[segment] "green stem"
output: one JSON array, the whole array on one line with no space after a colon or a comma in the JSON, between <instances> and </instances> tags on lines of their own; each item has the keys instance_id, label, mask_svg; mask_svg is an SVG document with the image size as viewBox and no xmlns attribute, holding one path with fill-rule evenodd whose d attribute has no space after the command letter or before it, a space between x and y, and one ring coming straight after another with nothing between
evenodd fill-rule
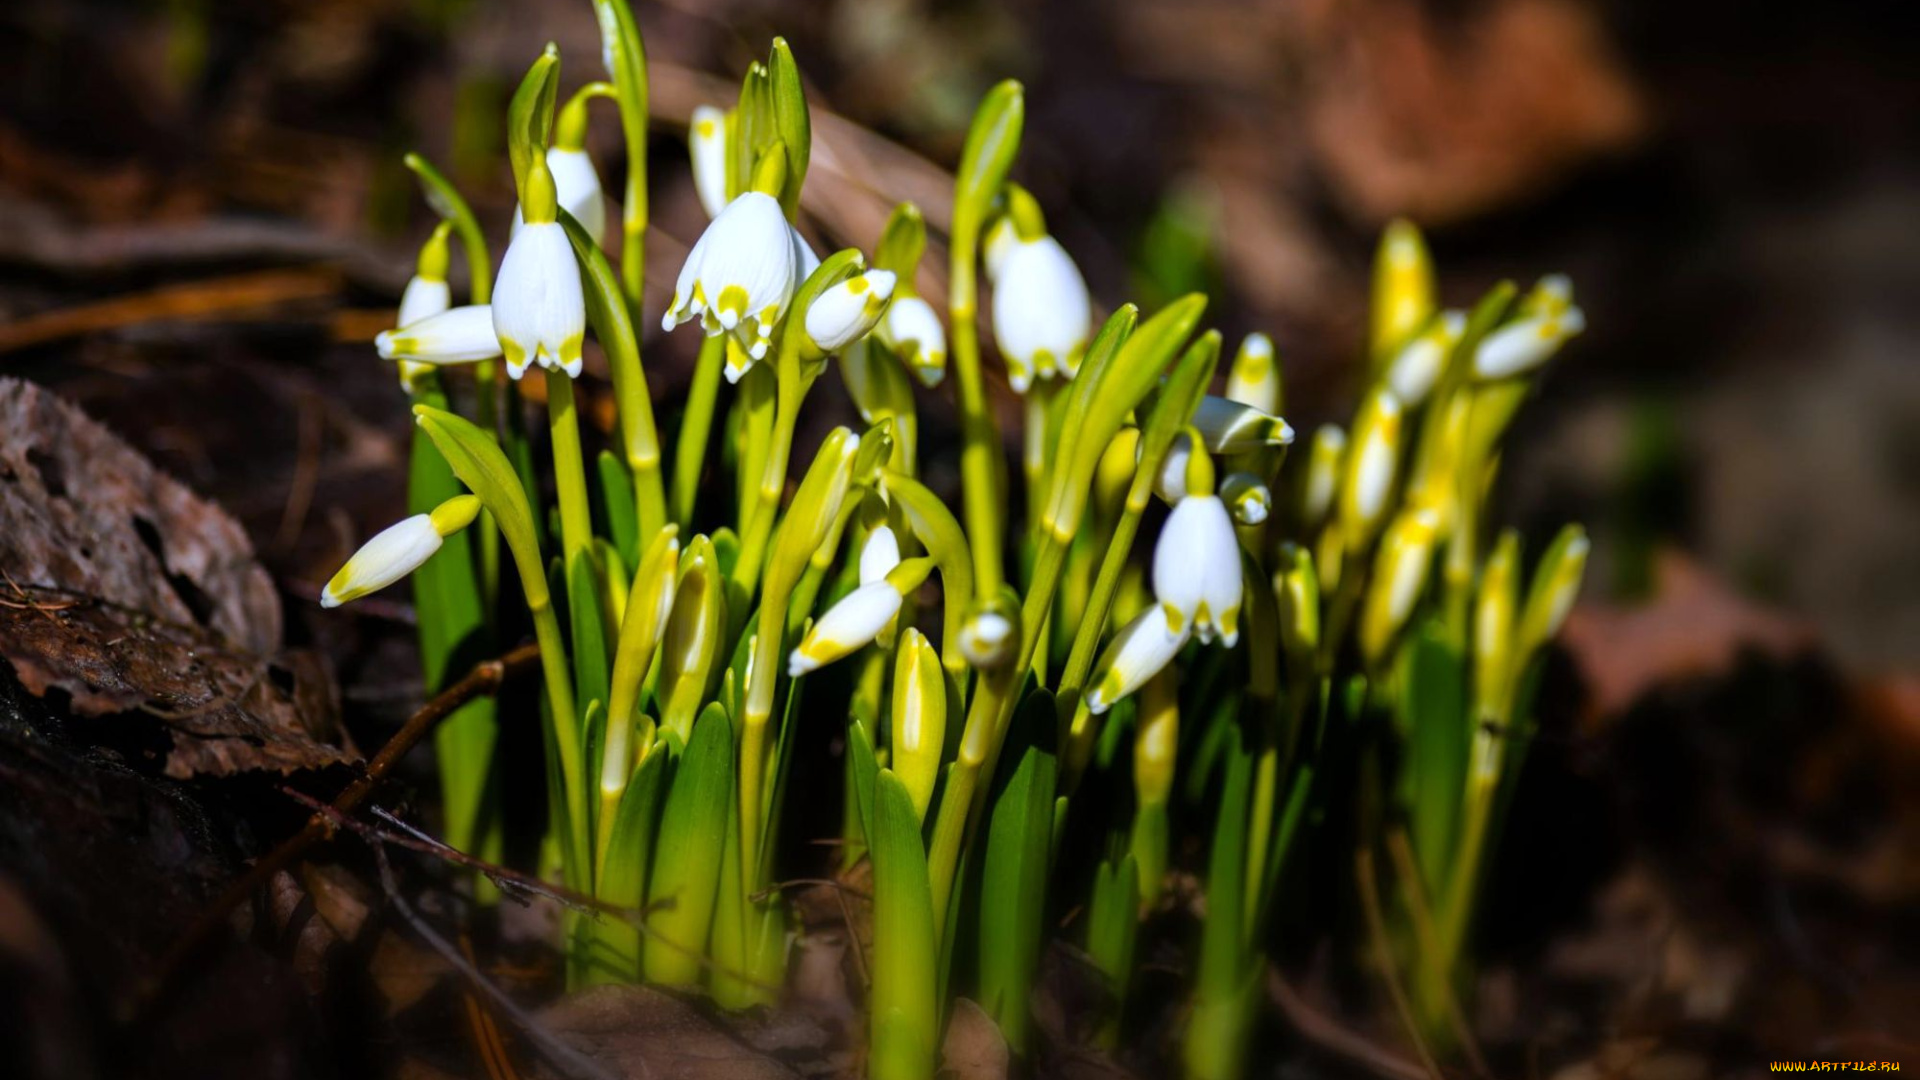
<instances>
[{"instance_id":1,"label":"green stem","mask_svg":"<svg viewBox=\"0 0 1920 1080\"><path fill-rule=\"evenodd\" d=\"M591 560L592 530L590 504L572 381L563 371L545 368L554 474L560 514L562 562L574 648L575 693L577 701L608 703L609 672L603 625L598 608L598 592Z\"/></svg>"},{"instance_id":2,"label":"green stem","mask_svg":"<svg viewBox=\"0 0 1920 1080\"><path fill-rule=\"evenodd\" d=\"M569 888L584 889L592 872L587 838L588 804L579 723L568 665L568 655L558 620L542 582L538 603L529 597L530 614L539 648L544 682L555 729L555 737L563 778L563 788L569 819L563 833L563 866Z\"/></svg>"},{"instance_id":3,"label":"green stem","mask_svg":"<svg viewBox=\"0 0 1920 1080\"><path fill-rule=\"evenodd\" d=\"M708 447L725 357L726 339L717 335L703 340L677 439L671 494L671 516L685 536L691 536L691 522Z\"/></svg>"},{"instance_id":4,"label":"green stem","mask_svg":"<svg viewBox=\"0 0 1920 1080\"><path fill-rule=\"evenodd\" d=\"M992 596L1004 580L1001 546L1003 539L1000 522L1002 509L1000 437L982 379L977 320L977 294L974 235L958 230L952 238L950 280L951 355L954 363L963 434L962 465L964 510L975 569L977 595ZM943 899L936 880L935 909L939 913Z\"/></svg>"},{"instance_id":5,"label":"green stem","mask_svg":"<svg viewBox=\"0 0 1920 1080\"><path fill-rule=\"evenodd\" d=\"M750 596L760 577L773 530L780 497L785 487L786 474L801 403L808 387L798 377L790 378L783 372L777 390L774 426L770 445L754 502L750 504L739 556L734 569L734 579L744 595Z\"/></svg>"}]
</instances>

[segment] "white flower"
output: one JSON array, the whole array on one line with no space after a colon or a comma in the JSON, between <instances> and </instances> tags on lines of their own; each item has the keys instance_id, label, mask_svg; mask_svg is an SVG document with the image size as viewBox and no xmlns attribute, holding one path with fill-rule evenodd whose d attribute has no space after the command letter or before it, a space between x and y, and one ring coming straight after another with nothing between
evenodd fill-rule
<instances>
[{"instance_id":1,"label":"white flower","mask_svg":"<svg viewBox=\"0 0 1920 1080\"><path fill-rule=\"evenodd\" d=\"M891 299L897 278L889 271L873 270L840 282L821 292L810 305L805 316L805 330L815 347L827 354L836 353L862 338L879 322Z\"/></svg>"},{"instance_id":2,"label":"white flower","mask_svg":"<svg viewBox=\"0 0 1920 1080\"><path fill-rule=\"evenodd\" d=\"M1248 335L1243 341L1230 369L1225 388L1225 398L1268 414L1278 414L1281 405L1282 387L1278 366L1275 362L1273 341L1265 334L1256 332Z\"/></svg>"},{"instance_id":3,"label":"white flower","mask_svg":"<svg viewBox=\"0 0 1920 1080\"><path fill-rule=\"evenodd\" d=\"M1228 648L1237 643L1243 579L1239 546L1230 515L1217 495L1189 495L1180 499L1166 521L1156 545L1152 569L1154 590L1172 633L1182 634L1191 629L1203 643L1214 641L1216 634Z\"/></svg>"},{"instance_id":4,"label":"white flower","mask_svg":"<svg viewBox=\"0 0 1920 1080\"><path fill-rule=\"evenodd\" d=\"M1049 235L1030 241L1016 239L1000 261L993 299L993 330L1014 391L1025 394L1035 378L1070 377L1076 370L1092 328L1091 300L1083 277L1066 250Z\"/></svg>"},{"instance_id":5,"label":"white flower","mask_svg":"<svg viewBox=\"0 0 1920 1080\"><path fill-rule=\"evenodd\" d=\"M1303 518L1309 527L1316 526L1325 519L1332 506L1336 492L1347 444L1346 432L1336 424L1324 424L1315 431L1310 453L1307 477L1303 497Z\"/></svg>"},{"instance_id":6,"label":"white flower","mask_svg":"<svg viewBox=\"0 0 1920 1080\"><path fill-rule=\"evenodd\" d=\"M1389 644L1407 622L1427 583L1437 536L1438 520L1430 511L1416 510L1403 513L1388 528L1375 559L1374 573L1361 618L1360 635L1363 653L1369 661L1376 663L1383 659Z\"/></svg>"},{"instance_id":7,"label":"white flower","mask_svg":"<svg viewBox=\"0 0 1920 1080\"><path fill-rule=\"evenodd\" d=\"M467 305L379 334L374 342L382 358L434 364L460 364L488 360L501 355L501 344L494 328L493 308L488 305Z\"/></svg>"},{"instance_id":8,"label":"white flower","mask_svg":"<svg viewBox=\"0 0 1920 1080\"><path fill-rule=\"evenodd\" d=\"M1524 317L1491 333L1479 345L1474 354L1474 373L1479 379L1493 380L1518 375L1538 367L1553 355L1565 342L1585 329L1584 313L1579 307L1569 306L1562 310Z\"/></svg>"},{"instance_id":9,"label":"white flower","mask_svg":"<svg viewBox=\"0 0 1920 1080\"><path fill-rule=\"evenodd\" d=\"M1205 394L1197 407L1192 420L1193 426L1199 431L1209 450L1217 454L1245 453L1262 447L1290 445L1295 438L1293 430L1282 418L1224 398Z\"/></svg>"},{"instance_id":10,"label":"white flower","mask_svg":"<svg viewBox=\"0 0 1920 1080\"><path fill-rule=\"evenodd\" d=\"M583 365L581 355L586 319L579 269L571 244L562 225L550 221L525 224L512 239L502 263L493 298L494 327L506 359L509 376L518 381L532 362L577 378Z\"/></svg>"},{"instance_id":11,"label":"white flower","mask_svg":"<svg viewBox=\"0 0 1920 1080\"><path fill-rule=\"evenodd\" d=\"M1150 606L1115 635L1098 663L1099 678L1085 699L1089 712L1098 715L1133 693L1167 666L1189 638L1188 629L1174 630L1169 622L1164 604Z\"/></svg>"},{"instance_id":12,"label":"white flower","mask_svg":"<svg viewBox=\"0 0 1920 1080\"><path fill-rule=\"evenodd\" d=\"M806 281L821 264L821 259L806 239L797 229L790 226L797 264L795 278L795 288Z\"/></svg>"},{"instance_id":13,"label":"white flower","mask_svg":"<svg viewBox=\"0 0 1920 1080\"><path fill-rule=\"evenodd\" d=\"M877 331L882 340L926 387L933 388L942 382L946 373L947 343L943 324L931 304L917 296L900 296L890 303Z\"/></svg>"},{"instance_id":14,"label":"white flower","mask_svg":"<svg viewBox=\"0 0 1920 1080\"><path fill-rule=\"evenodd\" d=\"M798 279L799 252L806 247L784 217L776 198L751 190L732 200L709 225L688 256L677 281L674 298L661 324L667 331L697 318L708 337L732 331L754 361L764 358L770 346L773 330L792 298ZM728 369L729 380L737 381L740 374Z\"/></svg>"},{"instance_id":15,"label":"white flower","mask_svg":"<svg viewBox=\"0 0 1920 1080\"><path fill-rule=\"evenodd\" d=\"M1343 518L1354 533L1348 540L1357 543L1371 537L1372 531L1386 510L1398 469L1403 409L1398 397L1390 390L1382 388L1365 405L1358 420L1346 467L1342 512Z\"/></svg>"},{"instance_id":16,"label":"white flower","mask_svg":"<svg viewBox=\"0 0 1920 1080\"><path fill-rule=\"evenodd\" d=\"M989 609L980 611L963 623L958 635L958 643L963 658L973 667L984 670L996 668L1009 661L1017 638L1017 629L1013 621L1003 613Z\"/></svg>"},{"instance_id":17,"label":"white flower","mask_svg":"<svg viewBox=\"0 0 1920 1080\"><path fill-rule=\"evenodd\" d=\"M829 609L810 627L800 644L789 656L789 677L798 677L844 657L874 641L898 613L902 605L902 594L884 576L881 580L860 586Z\"/></svg>"},{"instance_id":18,"label":"white flower","mask_svg":"<svg viewBox=\"0 0 1920 1080\"><path fill-rule=\"evenodd\" d=\"M701 105L694 109L689 127L689 149L694 183L699 200L710 218L717 217L727 206L727 163L728 157L726 117L723 111L713 106Z\"/></svg>"},{"instance_id":19,"label":"white flower","mask_svg":"<svg viewBox=\"0 0 1920 1080\"><path fill-rule=\"evenodd\" d=\"M1443 369L1447 359L1465 329L1466 316L1458 311L1446 311L1426 330L1406 345L1390 364L1385 376L1388 385L1407 406L1417 406L1432 389Z\"/></svg>"},{"instance_id":20,"label":"white flower","mask_svg":"<svg viewBox=\"0 0 1920 1080\"><path fill-rule=\"evenodd\" d=\"M590 158L584 149L568 149L556 146L546 150L546 161L554 182L558 204L577 220L596 244L603 246L607 221L606 204L602 185ZM524 226L523 213L517 204L510 228L510 243Z\"/></svg>"},{"instance_id":21,"label":"white flower","mask_svg":"<svg viewBox=\"0 0 1920 1080\"><path fill-rule=\"evenodd\" d=\"M372 593L392 584L420 567L440 549L444 538L471 523L480 510L480 500L472 495L463 495L447 501L430 513L417 514L392 525L372 538L357 551L323 589L320 602L323 607L332 608Z\"/></svg>"},{"instance_id":22,"label":"white flower","mask_svg":"<svg viewBox=\"0 0 1920 1080\"><path fill-rule=\"evenodd\" d=\"M890 527L882 525L875 528L869 535L862 549L858 569L860 585L868 585L883 580L902 562L897 537Z\"/></svg>"}]
</instances>

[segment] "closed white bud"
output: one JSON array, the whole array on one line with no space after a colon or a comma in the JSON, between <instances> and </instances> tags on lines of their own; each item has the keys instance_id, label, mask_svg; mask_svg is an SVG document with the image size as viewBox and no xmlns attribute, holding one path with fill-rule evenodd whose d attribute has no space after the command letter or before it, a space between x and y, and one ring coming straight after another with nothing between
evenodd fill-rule
<instances>
[{"instance_id":1,"label":"closed white bud","mask_svg":"<svg viewBox=\"0 0 1920 1080\"><path fill-rule=\"evenodd\" d=\"M1446 311L1424 331L1402 348L1389 367L1385 377L1388 385L1406 406L1415 408L1424 400L1437 381L1454 347L1465 329L1466 316L1458 311Z\"/></svg>"},{"instance_id":2,"label":"closed white bud","mask_svg":"<svg viewBox=\"0 0 1920 1080\"><path fill-rule=\"evenodd\" d=\"M937 387L946 375L947 342L943 323L931 305L919 296L900 296L889 304L877 332L881 338L925 387Z\"/></svg>"},{"instance_id":3,"label":"closed white bud","mask_svg":"<svg viewBox=\"0 0 1920 1080\"><path fill-rule=\"evenodd\" d=\"M793 650L789 658L788 672L791 677L798 677L842 658L875 641L902 607L902 594L883 577L878 581L860 586L826 611L808 630L798 647Z\"/></svg>"},{"instance_id":4,"label":"closed white bud","mask_svg":"<svg viewBox=\"0 0 1920 1080\"><path fill-rule=\"evenodd\" d=\"M1245 337L1230 368L1225 389L1225 398L1268 414L1276 415L1281 411L1283 390L1279 366L1276 362L1273 341L1265 334L1256 332Z\"/></svg>"},{"instance_id":5,"label":"closed white bud","mask_svg":"<svg viewBox=\"0 0 1920 1080\"><path fill-rule=\"evenodd\" d=\"M728 187L727 168L728 155L726 115L723 111L713 106L701 105L694 109L689 127L689 151L696 194L710 219L716 217L726 208Z\"/></svg>"},{"instance_id":6,"label":"closed white bud","mask_svg":"<svg viewBox=\"0 0 1920 1080\"><path fill-rule=\"evenodd\" d=\"M564 228L555 221L526 223L512 239L502 263L493 298L494 327L507 362L508 374L517 381L533 363L577 377L581 370L586 317L578 264Z\"/></svg>"},{"instance_id":7,"label":"closed white bud","mask_svg":"<svg viewBox=\"0 0 1920 1080\"><path fill-rule=\"evenodd\" d=\"M859 561L859 581L862 586L881 581L900 564L901 558L897 537L890 527L882 525L872 530L863 546Z\"/></svg>"},{"instance_id":8,"label":"closed white bud","mask_svg":"<svg viewBox=\"0 0 1920 1080\"><path fill-rule=\"evenodd\" d=\"M1342 515L1350 543L1357 549L1363 549L1386 512L1398 472L1402 433L1403 409L1397 395L1384 387L1377 390L1363 407L1355 426L1353 445L1348 455L1342 489Z\"/></svg>"},{"instance_id":9,"label":"closed white bud","mask_svg":"<svg viewBox=\"0 0 1920 1080\"><path fill-rule=\"evenodd\" d=\"M1152 571L1154 591L1171 633L1183 635L1191 630L1205 644L1218 637L1229 648L1237 643L1243 580L1239 546L1230 515L1217 495L1187 495L1176 504L1156 543Z\"/></svg>"},{"instance_id":10,"label":"closed white bud","mask_svg":"<svg viewBox=\"0 0 1920 1080\"><path fill-rule=\"evenodd\" d=\"M1171 662L1190 635L1188 629L1174 630L1169 622L1165 605L1157 603L1151 605L1119 631L1107 647L1097 665L1098 677L1085 699L1090 714L1100 715L1136 691Z\"/></svg>"},{"instance_id":11,"label":"closed white bud","mask_svg":"<svg viewBox=\"0 0 1920 1080\"><path fill-rule=\"evenodd\" d=\"M1010 660L1018 641L1018 628L1014 621L1005 613L989 608L976 612L962 624L958 637L958 644L962 655L969 665L982 670L990 670L1004 665Z\"/></svg>"},{"instance_id":12,"label":"closed white bud","mask_svg":"<svg viewBox=\"0 0 1920 1080\"><path fill-rule=\"evenodd\" d=\"M776 198L751 190L736 198L710 223L689 254L677 280L674 298L661 323L667 331L697 318L708 337L733 332L753 361L764 358L771 344L773 330L791 300L799 279L800 250L806 246L788 223ZM734 382L745 372L729 367L726 374Z\"/></svg>"},{"instance_id":13,"label":"closed white bud","mask_svg":"<svg viewBox=\"0 0 1920 1080\"><path fill-rule=\"evenodd\" d=\"M1429 511L1416 510L1402 513L1386 531L1377 554L1360 627L1362 653L1371 664L1384 658L1388 646L1407 622L1426 585L1433 559L1438 523Z\"/></svg>"},{"instance_id":14,"label":"closed white bud","mask_svg":"<svg viewBox=\"0 0 1920 1080\"><path fill-rule=\"evenodd\" d=\"M1063 247L1049 235L1031 241L1015 238L1000 262L993 299L993 330L1014 391L1025 394L1036 378L1069 377L1075 373L1092 329L1091 300L1083 276Z\"/></svg>"},{"instance_id":15,"label":"closed white bud","mask_svg":"<svg viewBox=\"0 0 1920 1080\"><path fill-rule=\"evenodd\" d=\"M413 515L385 529L362 546L324 587L320 602L323 607L332 608L372 593L394 583L420 567L439 550L445 537L465 527L473 521L481 507L479 499L471 495L463 495L447 501L430 513Z\"/></svg>"},{"instance_id":16,"label":"closed white bud","mask_svg":"<svg viewBox=\"0 0 1920 1080\"><path fill-rule=\"evenodd\" d=\"M1265 447L1290 445L1295 437L1292 428L1280 417L1228 399L1205 395L1197 406L1192 421L1194 428L1199 431L1208 449L1217 454L1235 454L1248 452Z\"/></svg>"},{"instance_id":17,"label":"closed white bud","mask_svg":"<svg viewBox=\"0 0 1920 1080\"><path fill-rule=\"evenodd\" d=\"M1311 529L1324 521L1331 509L1343 468L1347 442L1346 432L1336 424L1325 424L1315 431L1310 450L1307 475L1302 498L1303 525Z\"/></svg>"},{"instance_id":18,"label":"closed white bud","mask_svg":"<svg viewBox=\"0 0 1920 1080\"><path fill-rule=\"evenodd\" d=\"M446 312L451 306L451 291L447 279L449 226L443 223L433 233L420 252L415 275L410 279L403 292L396 320L396 327L405 327ZM431 365L409 360L399 360L398 365L400 380L403 390L411 390L414 379L431 369Z\"/></svg>"},{"instance_id":19,"label":"closed white bud","mask_svg":"<svg viewBox=\"0 0 1920 1080\"><path fill-rule=\"evenodd\" d=\"M1263 523L1271 513L1272 499L1270 488L1260 478L1252 474L1242 472L1228 475L1221 483L1220 495L1235 523L1244 526L1255 526Z\"/></svg>"},{"instance_id":20,"label":"closed white bud","mask_svg":"<svg viewBox=\"0 0 1920 1080\"><path fill-rule=\"evenodd\" d=\"M867 335L880 320L888 306L896 283L896 275L886 270L872 270L838 283L820 293L809 307L805 317L805 331L815 347L825 354L836 353Z\"/></svg>"},{"instance_id":21,"label":"closed white bud","mask_svg":"<svg viewBox=\"0 0 1920 1080\"><path fill-rule=\"evenodd\" d=\"M1584 313L1579 307L1568 306L1562 310L1521 318L1491 333L1479 344L1474 357L1474 375L1485 380L1495 380L1519 375L1537 368L1558 351L1564 343L1585 329Z\"/></svg>"},{"instance_id":22,"label":"closed white bud","mask_svg":"<svg viewBox=\"0 0 1920 1080\"><path fill-rule=\"evenodd\" d=\"M1153 489L1156 495L1169 505L1175 505L1188 494L1187 478L1191 455L1191 437L1183 433L1176 436L1170 444L1159 469L1154 478Z\"/></svg>"},{"instance_id":23,"label":"closed white bud","mask_svg":"<svg viewBox=\"0 0 1920 1080\"><path fill-rule=\"evenodd\" d=\"M378 335L374 343L382 358L440 365L471 363L493 359L502 353L500 340L494 328L493 308L489 305L468 305L450 309L441 313Z\"/></svg>"}]
</instances>

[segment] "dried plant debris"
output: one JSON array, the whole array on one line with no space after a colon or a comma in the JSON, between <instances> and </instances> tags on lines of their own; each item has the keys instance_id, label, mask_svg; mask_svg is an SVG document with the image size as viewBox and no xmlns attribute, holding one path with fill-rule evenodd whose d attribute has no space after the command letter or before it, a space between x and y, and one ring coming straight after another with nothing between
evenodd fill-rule
<instances>
[{"instance_id":1,"label":"dried plant debris","mask_svg":"<svg viewBox=\"0 0 1920 1080\"><path fill-rule=\"evenodd\" d=\"M0 651L25 687L38 696L56 688L69 696L75 716L94 717L145 715L172 735L164 770L171 776L317 768L354 759L337 723L330 681L313 657L278 653L283 623L278 599L242 528L217 507L196 496L71 405L27 382L0 378Z\"/></svg>"},{"instance_id":2,"label":"dried plant debris","mask_svg":"<svg viewBox=\"0 0 1920 1080\"><path fill-rule=\"evenodd\" d=\"M614 1077L671 1077L686 1080L783 1080L802 1074L740 1041L681 999L648 987L599 987L571 997L539 1015L544 1028L573 1047Z\"/></svg>"}]
</instances>

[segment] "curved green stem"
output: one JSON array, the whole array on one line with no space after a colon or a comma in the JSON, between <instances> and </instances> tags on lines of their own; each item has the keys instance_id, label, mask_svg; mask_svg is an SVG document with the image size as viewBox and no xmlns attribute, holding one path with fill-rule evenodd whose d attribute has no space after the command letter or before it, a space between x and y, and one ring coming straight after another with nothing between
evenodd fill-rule
<instances>
[{"instance_id":1,"label":"curved green stem","mask_svg":"<svg viewBox=\"0 0 1920 1080\"><path fill-rule=\"evenodd\" d=\"M681 528L683 535L691 535L691 522L710 437L725 357L726 339L717 335L703 340L677 438L671 493L671 520Z\"/></svg>"}]
</instances>

